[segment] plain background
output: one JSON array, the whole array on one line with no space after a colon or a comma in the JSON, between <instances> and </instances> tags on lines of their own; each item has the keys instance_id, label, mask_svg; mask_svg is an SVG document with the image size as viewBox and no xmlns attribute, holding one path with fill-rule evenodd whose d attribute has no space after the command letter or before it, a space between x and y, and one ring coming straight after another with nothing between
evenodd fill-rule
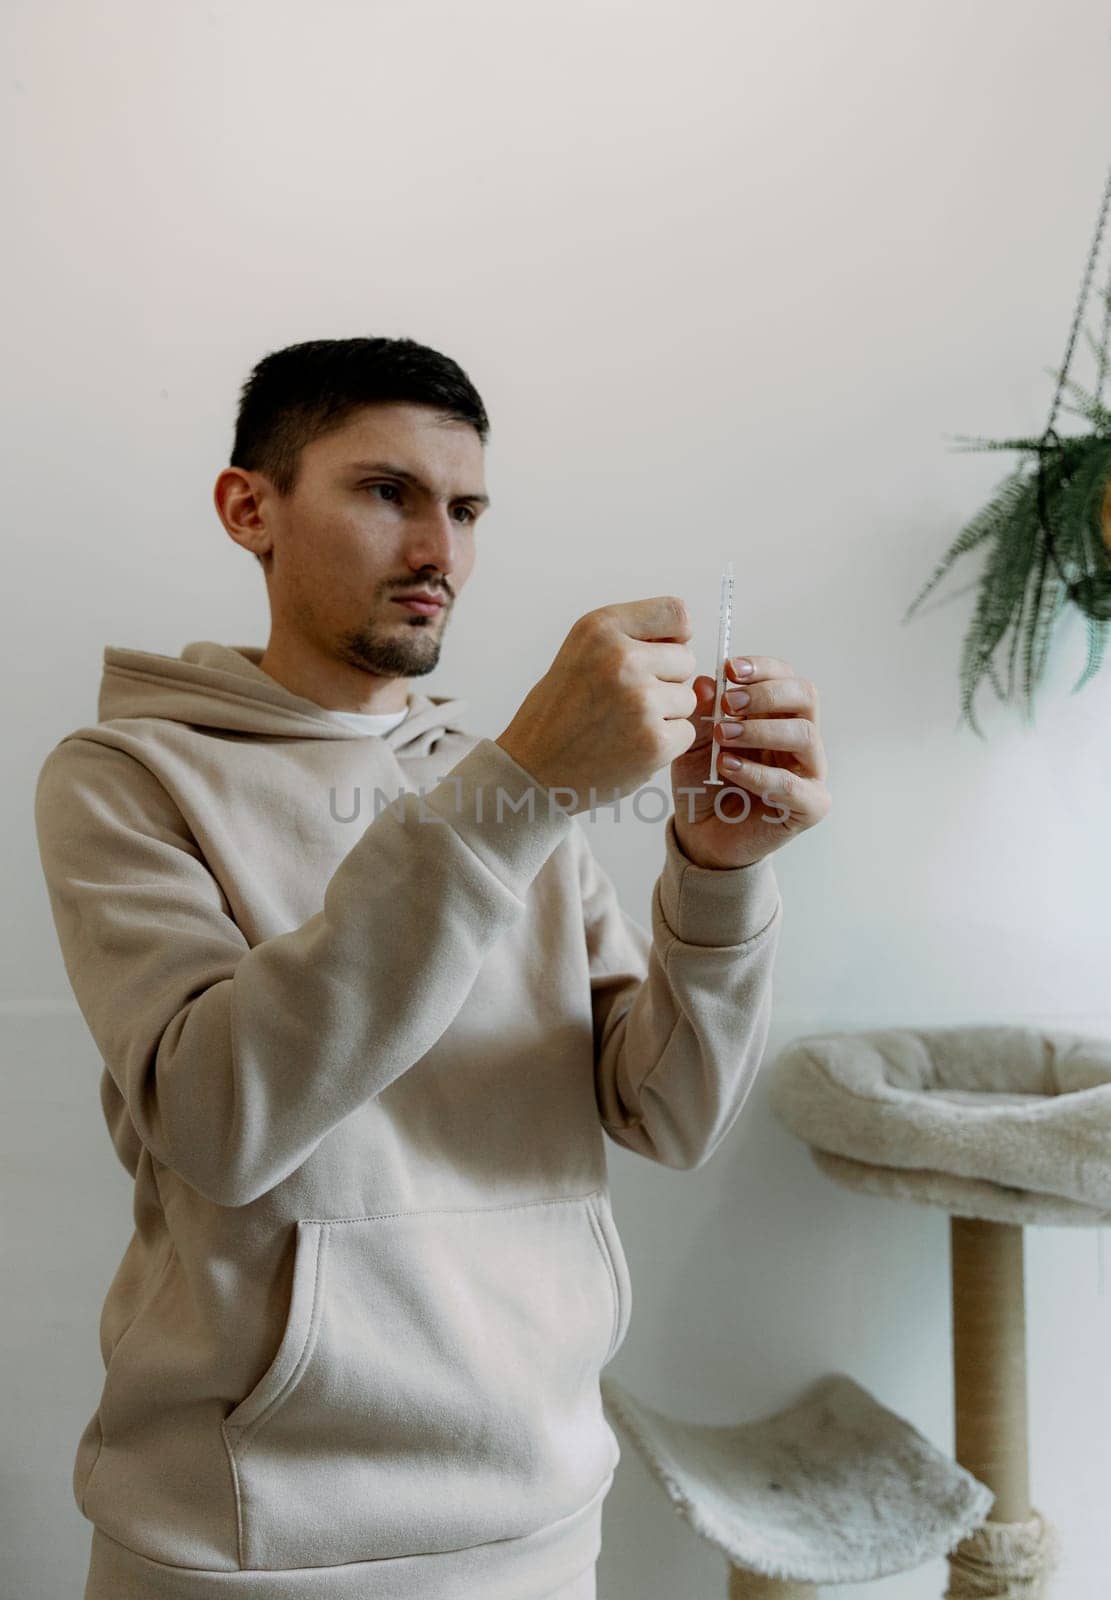
<instances>
[{"instance_id":1,"label":"plain background","mask_svg":"<svg viewBox=\"0 0 1111 1600\"><path fill-rule=\"evenodd\" d=\"M176 654L190 639L265 644L268 614L260 571L219 526L210 488L227 459L238 387L261 354L301 338L403 333L453 354L480 388L493 422L478 564L428 691L466 694L474 731L497 735L581 612L612 600L680 593L697 621L700 671L712 662L720 569L732 557L738 570L736 648L781 656L819 685L835 809L776 858L785 909L768 1064L788 1038L824 1029L1002 1020L1107 1030L1111 668L1071 696L1085 657L1082 623L1063 618L1033 727L983 691L984 743L958 724L957 664L976 568L963 563L910 624L902 614L954 536L1014 459L952 452L947 435L1038 433L1045 422L1109 158L1111 30L1103 1L801 0L789 7L701 0L206 4L8 2L3 23L6 265L4 474L9 604L3 638L8 776L4 789L4 1250L2 1523L7 1600L79 1595L90 1533L71 1499L72 1454L99 1394L98 1311L130 1232L130 1188L100 1119L97 1056L68 990L37 862L31 802L40 761L63 734L93 719L105 643ZM947 1216L836 1189L766 1109L766 1075L708 1168L672 1173L611 1147L615 1208L633 1273L634 1321L610 1373L651 1403L696 1421L737 1421L788 1403L818 1373L844 1369L946 1450L951 1449ZM1060 1594L1095 1595L1111 1469L1111 1308L1096 1229L1026 1233L1033 1499L1065 1536ZM669 1508L624 1441L599 1560L599 1600L724 1594L725 1564ZM644 922L663 850L659 826L602 815L590 835L632 913ZM941 1595L943 1562L829 1595L908 1600Z\"/></svg>"}]
</instances>

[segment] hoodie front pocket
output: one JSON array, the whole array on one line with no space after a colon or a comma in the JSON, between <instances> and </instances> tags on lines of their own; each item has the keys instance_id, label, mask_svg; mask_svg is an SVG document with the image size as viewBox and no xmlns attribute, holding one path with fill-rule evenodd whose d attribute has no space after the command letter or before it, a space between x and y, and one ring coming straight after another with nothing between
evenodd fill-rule
<instances>
[{"instance_id":1,"label":"hoodie front pocket","mask_svg":"<svg viewBox=\"0 0 1111 1600\"><path fill-rule=\"evenodd\" d=\"M481 1209L433 1210L299 1223L288 1318L277 1354L259 1382L222 1424L239 1500L240 1565L251 1570L327 1565L446 1551L527 1534L576 1511L591 1498L618 1460L618 1445L601 1408L597 1377L624 1337L631 1305L628 1271L604 1190L585 1195Z\"/></svg>"}]
</instances>

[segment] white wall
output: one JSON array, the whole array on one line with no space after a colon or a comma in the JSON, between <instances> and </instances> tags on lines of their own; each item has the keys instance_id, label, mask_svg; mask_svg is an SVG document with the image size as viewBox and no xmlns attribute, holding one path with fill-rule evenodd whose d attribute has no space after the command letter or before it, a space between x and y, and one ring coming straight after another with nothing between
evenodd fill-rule
<instances>
[{"instance_id":1,"label":"white wall","mask_svg":"<svg viewBox=\"0 0 1111 1600\"><path fill-rule=\"evenodd\" d=\"M455 355L479 386L494 420L478 566L431 689L469 695L475 731L498 733L580 612L607 601L676 591L697 615L700 663L712 656L719 570L729 556L739 571L737 648L784 656L821 688L834 811L777 859L786 906L771 1052L800 1031L992 1019L1111 1027L1107 984L1111 666L1073 699L1084 631L1069 615L1032 730L985 694L986 745L957 727L957 655L972 595L899 621L933 564L1012 459L951 454L942 435L1041 430L1105 176L1109 26L1102 0L797 1L792 7L718 1L238 4L55 3L10 6L5 15L6 414L2 434L11 598L3 638L10 780L3 789L5 1113L5 1492L6 1600L80 1593L89 1531L69 1497L73 1449L99 1392L98 1307L130 1231L129 1190L99 1116L96 1055L67 989L35 853L30 799L39 763L61 735L92 718L106 642L175 653L189 639L265 642L265 594L256 564L228 541L211 506L211 484L228 457L237 388L262 353L300 338L403 332ZM787 1402L817 1373L843 1367L945 1449L951 1446L946 1216L835 1190L766 1110L763 1080L725 1146L701 1173L672 1173L613 1150L614 1203L632 1268L637 1310L612 1374L654 1403L694 1419L739 1420ZM1027 1233L1033 1493L1067 1539L1061 1594L1094 1595L1111 1461L1110 1308L1095 1231ZM628 1446L606 1512L600 1600L724 1593L724 1565L666 1506ZM597 823L595 846L642 920L662 855L656 832ZM941 1565L833 1595L926 1600L944 1587Z\"/></svg>"}]
</instances>

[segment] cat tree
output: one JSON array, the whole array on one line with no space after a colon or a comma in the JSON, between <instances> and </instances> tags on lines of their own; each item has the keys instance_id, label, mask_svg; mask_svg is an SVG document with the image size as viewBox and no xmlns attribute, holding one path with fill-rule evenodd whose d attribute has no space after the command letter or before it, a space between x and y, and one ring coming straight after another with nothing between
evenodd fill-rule
<instances>
[{"instance_id":1,"label":"cat tree","mask_svg":"<svg viewBox=\"0 0 1111 1600\"><path fill-rule=\"evenodd\" d=\"M1026 1383L1023 1230L1026 1225L1099 1226L1111 1223L1111 1039L1009 1026L973 1026L843 1032L801 1038L782 1051L773 1066L768 1094L772 1110L810 1147L814 1161L831 1179L860 1192L939 1206L950 1212L951 1274L956 1459L995 1496L991 1517L950 1553L948 1600L1035 1600L1044 1594L1059 1551L1054 1531L1030 1501Z\"/></svg>"}]
</instances>

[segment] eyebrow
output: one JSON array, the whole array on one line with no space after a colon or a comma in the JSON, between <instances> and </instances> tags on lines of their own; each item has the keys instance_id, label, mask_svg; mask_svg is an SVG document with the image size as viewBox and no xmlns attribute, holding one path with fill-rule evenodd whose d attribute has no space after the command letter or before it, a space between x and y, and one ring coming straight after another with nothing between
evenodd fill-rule
<instances>
[{"instance_id":1,"label":"eyebrow","mask_svg":"<svg viewBox=\"0 0 1111 1600\"><path fill-rule=\"evenodd\" d=\"M349 464L348 470L361 473L383 473L395 477L427 493L429 487L415 474L393 463L380 461L378 462L357 462ZM488 507L491 503L488 495L478 492L455 496L457 500L469 501Z\"/></svg>"}]
</instances>

